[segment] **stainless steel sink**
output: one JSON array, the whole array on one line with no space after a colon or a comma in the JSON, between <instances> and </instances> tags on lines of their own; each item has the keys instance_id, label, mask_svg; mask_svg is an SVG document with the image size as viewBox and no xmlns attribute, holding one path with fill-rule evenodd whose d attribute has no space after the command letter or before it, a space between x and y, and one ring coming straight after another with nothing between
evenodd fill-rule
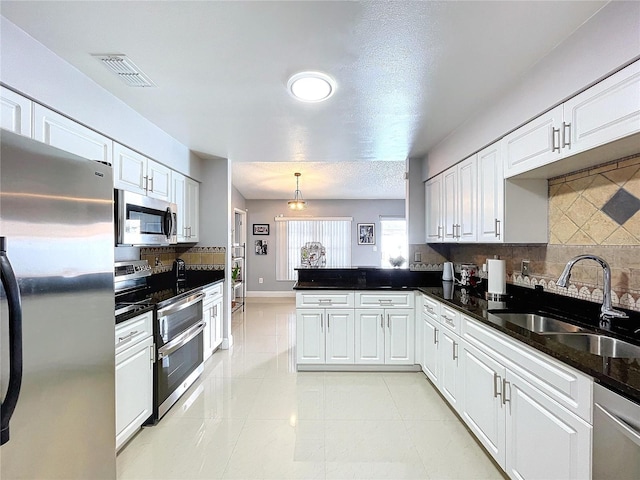
<instances>
[{"instance_id":1,"label":"stainless steel sink","mask_svg":"<svg viewBox=\"0 0 640 480\"><path fill-rule=\"evenodd\" d=\"M498 312L488 314L491 316L496 317L503 322L507 322L536 333L541 333L554 332L565 333L588 332L585 329L559 320L538 314L526 313Z\"/></svg>"},{"instance_id":2,"label":"stainless steel sink","mask_svg":"<svg viewBox=\"0 0 640 480\"><path fill-rule=\"evenodd\" d=\"M542 333L546 337L574 349L605 357L622 358L640 358L640 347L627 342L603 335L592 333Z\"/></svg>"}]
</instances>

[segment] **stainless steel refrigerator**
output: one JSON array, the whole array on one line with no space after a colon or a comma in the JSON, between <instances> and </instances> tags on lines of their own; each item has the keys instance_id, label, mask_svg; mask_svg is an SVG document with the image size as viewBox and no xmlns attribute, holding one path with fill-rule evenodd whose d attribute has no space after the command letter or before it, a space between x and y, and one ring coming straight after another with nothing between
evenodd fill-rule
<instances>
[{"instance_id":1,"label":"stainless steel refrigerator","mask_svg":"<svg viewBox=\"0 0 640 480\"><path fill-rule=\"evenodd\" d=\"M114 309L113 260L114 251L112 170L110 166L84 159L36 141L2 130L0 136L0 221L2 280L0 295L0 393L2 400L2 444L0 448L0 478L63 479L115 479Z\"/></svg>"}]
</instances>

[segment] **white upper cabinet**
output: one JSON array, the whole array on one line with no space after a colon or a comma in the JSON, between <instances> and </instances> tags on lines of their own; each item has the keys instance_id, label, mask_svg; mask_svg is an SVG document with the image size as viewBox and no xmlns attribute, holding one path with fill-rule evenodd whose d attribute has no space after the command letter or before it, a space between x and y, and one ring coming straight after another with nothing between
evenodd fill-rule
<instances>
[{"instance_id":1,"label":"white upper cabinet","mask_svg":"<svg viewBox=\"0 0 640 480\"><path fill-rule=\"evenodd\" d=\"M187 228L188 240L190 242L199 242L199 231L198 227L199 223L199 184L198 182L187 177L185 181L186 208L185 217L185 227Z\"/></svg>"},{"instance_id":2,"label":"white upper cabinet","mask_svg":"<svg viewBox=\"0 0 640 480\"><path fill-rule=\"evenodd\" d=\"M146 195L147 174L146 176L148 159L134 151L115 142L114 147L114 160L113 164L114 170L114 187L143 195Z\"/></svg>"},{"instance_id":3,"label":"white upper cabinet","mask_svg":"<svg viewBox=\"0 0 640 480\"><path fill-rule=\"evenodd\" d=\"M114 187L155 198L167 201L171 201L171 169L160 164L122 145L114 143Z\"/></svg>"},{"instance_id":4,"label":"white upper cabinet","mask_svg":"<svg viewBox=\"0 0 640 480\"><path fill-rule=\"evenodd\" d=\"M30 100L14 92L3 87L0 87L0 103L1 107L0 116L1 121L0 126L1 128L24 136L31 137L32 133L32 114L33 102Z\"/></svg>"},{"instance_id":5,"label":"white upper cabinet","mask_svg":"<svg viewBox=\"0 0 640 480\"><path fill-rule=\"evenodd\" d=\"M478 175L478 235L477 240L482 243L493 243L502 242L502 229L504 221L504 184L502 164L502 159L500 153L500 142L497 142L478 153L477 157Z\"/></svg>"},{"instance_id":6,"label":"white upper cabinet","mask_svg":"<svg viewBox=\"0 0 640 480\"><path fill-rule=\"evenodd\" d=\"M640 133L640 60L630 65L519 128L502 139L505 178L521 175L531 178L548 178L619 158L637 152L640 138L631 136ZM575 155L607 144L607 149L594 154Z\"/></svg>"},{"instance_id":7,"label":"white upper cabinet","mask_svg":"<svg viewBox=\"0 0 640 480\"><path fill-rule=\"evenodd\" d=\"M443 242L471 242L476 241L477 235L477 174L476 157L475 155L426 182L425 186L426 238L428 243Z\"/></svg>"},{"instance_id":8,"label":"white upper cabinet","mask_svg":"<svg viewBox=\"0 0 640 480\"><path fill-rule=\"evenodd\" d=\"M547 164L562 159L561 146L562 139L561 135L563 116L563 109L561 105L540 116L506 136L502 140L503 149L504 177L507 178Z\"/></svg>"},{"instance_id":9,"label":"white upper cabinet","mask_svg":"<svg viewBox=\"0 0 640 480\"><path fill-rule=\"evenodd\" d=\"M106 137L70 119L48 109L38 104L34 104L34 123L33 138L47 144L88 159L112 163L113 142Z\"/></svg>"},{"instance_id":10,"label":"white upper cabinet","mask_svg":"<svg viewBox=\"0 0 640 480\"><path fill-rule=\"evenodd\" d=\"M458 196L456 220L457 228L456 226L457 240L460 242L475 242L477 239L477 160L475 155L457 165L458 189Z\"/></svg>"},{"instance_id":11,"label":"white upper cabinet","mask_svg":"<svg viewBox=\"0 0 640 480\"><path fill-rule=\"evenodd\" d=\"M572 155L635 133L640 132L640 60L595 85L564 103L563 108L567 137L564 142L566 146L564 155Z\"/></svg>"},{"instance_id":12,"label":"white upper cabinet","mask_svg":"<svg viewBox=\"0 0 640 480\"><path fill-rule=\"evenodd\" d=\"M442 189L443 175L441 174L425 182L425 215L426 237L427 243L435 243L443 241Z\"/></svg>"},{"instance_id":13,"label":"white upper cabinet","mask_svg":"<svg viewBox=\"0 0 640 480\"><path fill-rule=\"evenodd\" d=\"M172 202L177 204L178 212L178 243L191 243L199 241L199 233L198 229L199 219L199 183L176 172L171 172L171 182Z\"/></svg>"},{"instance_id":14,"label":"white upper cabinet","mask_svg":"<svg viewBox=\"0 0 640 480\"><path fill-rule=\"evenodd\" d=\"M154 161L149 159L147 166L147 173L149 181L147 191L147 196L167 201L171 201L171 169Z\"/></svg>"},{"instance_id":15,"label":"white upper cabinet","mask_svg":"<svg viewBox=\"0 0 640 480\"><path fill-rule=\"evenodd\" d=\"M457 235L457 211L458 189L458 183L457 168L453 167L444 172L442 181L443 191L442 199L443 215L443 230L444 242L452 242L456 241Z\"/></svg>"}]
</instances>

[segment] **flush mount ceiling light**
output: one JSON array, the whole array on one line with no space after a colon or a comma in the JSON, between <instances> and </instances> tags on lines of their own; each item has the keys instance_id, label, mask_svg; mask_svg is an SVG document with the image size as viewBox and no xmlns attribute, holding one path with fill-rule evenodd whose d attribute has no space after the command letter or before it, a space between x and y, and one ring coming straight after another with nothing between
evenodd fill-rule
<instances>
[{"instance_id":1,"label":"flush mount ceiling light","mask_svg":"<svg viewBox=\"0 0 640 480\"><path fill-rule=\"evenodd\" d=\"M308 71L295 74L288 79L287 86L288 90L293 97L301 101L308 102L321 102L331 97L335 90L335 81L330 77L324 73L312 71Z\"/></svg>"},{"instance_id":2,"label":"flush mount ceiling light","mask_svg":"<svg viewBox=\"0 0 640 480\"><path fill-rule=\"evenodd\" d=\"M93 57L100 61L108 69L119 77L126 84L133 87L154 87L156 86L153 81L136 66L126 55L114 54L92 54Z\"/></svg>"},{"instance_id":3,"label":"flush mount ceiling light","mask_svg":"<svg viewBox=\"0 0 640 480\"><path fill-rule=\"evenodd\" d=\"M294 193L294 199L288 201L288 207L293 210L302 210L306 207L306 203L303 198L300 190L299 189L299 178L302 174L297 172L295 173L296 181L296 189Z\"/></svg>"}]
</instances>

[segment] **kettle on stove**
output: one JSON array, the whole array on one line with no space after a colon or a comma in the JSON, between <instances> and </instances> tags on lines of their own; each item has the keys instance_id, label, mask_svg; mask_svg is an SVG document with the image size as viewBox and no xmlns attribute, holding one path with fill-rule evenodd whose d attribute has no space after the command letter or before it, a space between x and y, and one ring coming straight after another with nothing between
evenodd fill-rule
<instances>
[{"instance_id":1,"label":"kettle on stove","mask_svg":"<svg viewBox=\"0 0 640 480\"><path fill-rule=\"evenodd\" d=\"M176 283L185 282L186 280L186 265L183 259L176 259L173 263L173 267L172 271L173 273L173 277Z\"/></svg>"}]
</instances>

